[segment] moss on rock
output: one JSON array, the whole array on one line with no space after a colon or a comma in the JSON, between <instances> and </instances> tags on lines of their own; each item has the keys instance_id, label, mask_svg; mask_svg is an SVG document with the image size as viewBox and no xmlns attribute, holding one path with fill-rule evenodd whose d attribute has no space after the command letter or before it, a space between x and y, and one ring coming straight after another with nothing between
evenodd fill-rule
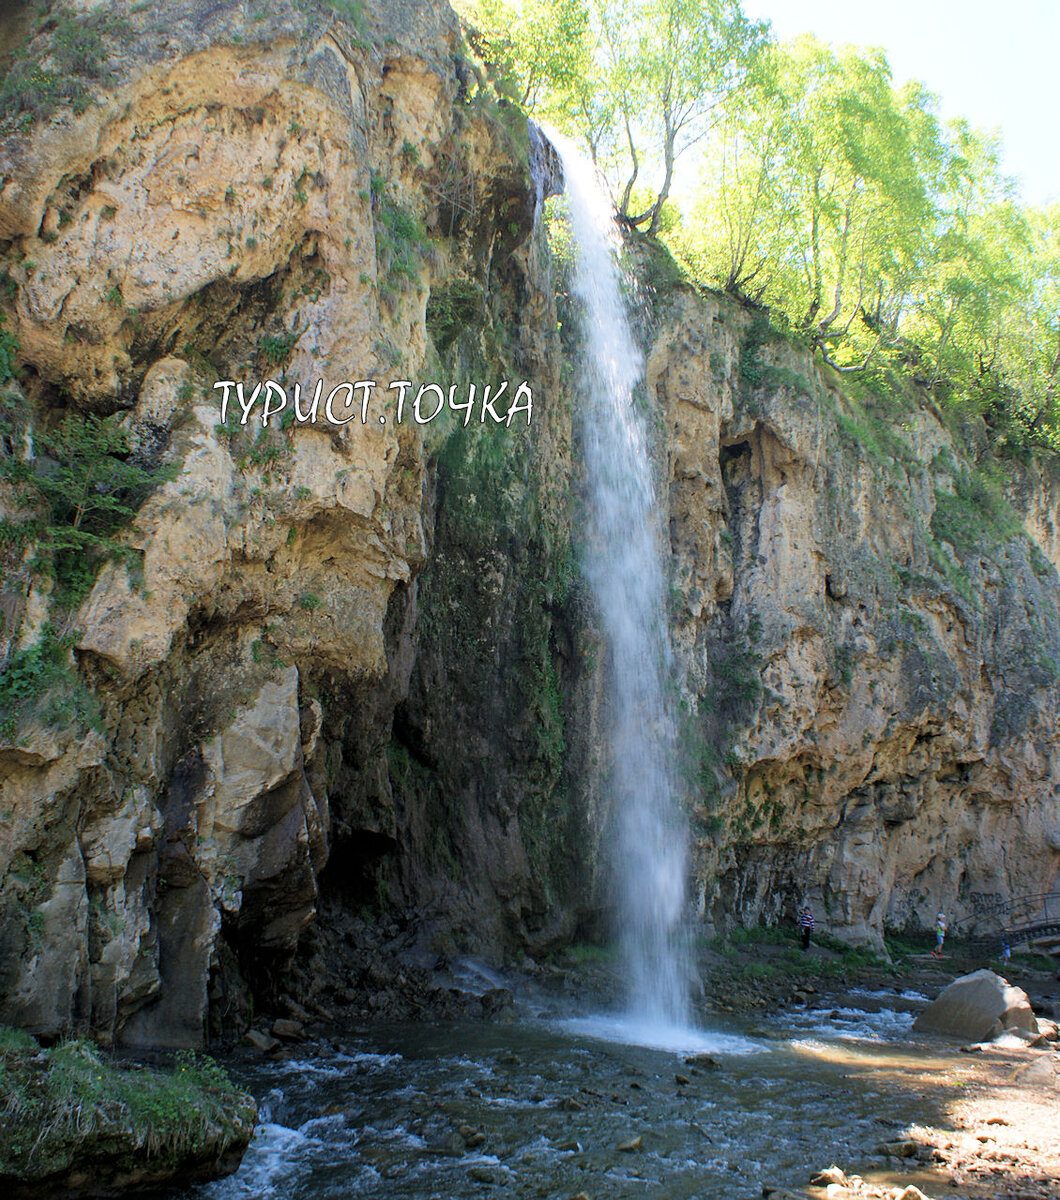
<instances>
[{"instance_id":1,"label":"moss on rock","mask_svg":"<svg viewBox=\"0 0 1060 1200\"><path fill-rule=\"evenodd\" d=\"M0 1028L0 1179L9 1197L80 1195L89 1177L93 1188L124 1189L213 1178L235 1170L252 1136L257 1108L252 1097L235 1089L223 1069L210 1059L182 1053L169 1071L110 1060L88 1041L70 1040L43 1051L28 1034Z\"/></svg>"}]
</instances>

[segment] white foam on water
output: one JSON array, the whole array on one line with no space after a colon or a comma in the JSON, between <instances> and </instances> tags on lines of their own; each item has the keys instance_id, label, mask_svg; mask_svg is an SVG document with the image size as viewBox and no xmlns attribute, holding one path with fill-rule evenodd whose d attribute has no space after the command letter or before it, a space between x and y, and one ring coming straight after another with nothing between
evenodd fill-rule
<instances>
[{"instance_id":1,"label":"white foam on water","mask_svg":"<svg viewBox=\"0 0 1060 1200\"><path fill-rule=\"evenodd\" d=\"M805 1028L814 1036L796 1041L796 1045L811 1045L822 1037L836 1040L878 1042L889 1041L904 1037L911 1029L915 1019L915 1014L887 1009L873 1012L847 1007L836 1009L819 1009L809 1011L803 1014L795 1013L787 1014L791 1023Z\"/></svg>"},{"instance_id":2,"label":"white foam on water","mask_svg":"<svg viewBox=\"0 0 1060 1200\"><path fill-rule=\"evenodd\" d=\"M320 1143L300 1130L266 1121L258 1126L237 1172L229 1177L206 1186L203 1194L217 1200L271 1200L287 1195L282 1185L301 1170L306 1150Z\"/></svg>"},{"instance_id":3,"label":"white foam on water","mask_svg":"<svg viewBox=\"0 0 1060 1200\"><path fill-rule=\"evenodd\" d=\"M874 990L855 988L849 991L850 995L868 998L893 1000L898 999L910 1002L918 1002L929 1003L929 998L921 993L911 990L896 992L892 989L880 989Z\"/></svg>"},{"instance_id":4,"label":"white foam on water","mask_svg":"<svg viewBox=\"0 0 1060 1200\"><path fill-rule=\"evenodd\" d=\"M562 1021L556 1026L568 1034L616 1043L681 1054L698 1054L744 1055L765 1052L768 1048L765 1044L742 1036L698 1029L690 1026L667 1025L654 1020L640 1020L635 1016L624 1015L616 1016L601 1015Z\"/></svg>"},{"instance_id":5,"label":"white foam on water","mask_svg":"<svg viewBox=\"0 0 1060 1200\"><path fill-rule=\"evenodd\" d=\"M338 1078L350 1073L351 1066L358 1073L366 1073L381 1070L403 1059L400 1054L382 1054L365 1052L356 1054L337 1053L330 1055L327 1060L311 1059L297 1059L279 1060L274 1065L274 1073L278 1076L296 1076L300 1078Z\"/></svg>"},{"instance_id":6,"label":"white foam on water","mask_svg":"<svg viewBox=\"0 0 1060 1200\"><path fill-rule=\"evenodd\" d=\"M405 1126L400 1124L389 1128L381 1128L371 1125L363 1126L358 1132L358 1143L369 1141L376 1142L395 1142L412 1149L427 1149L427 1143L422 1137L409 1131Z\"/></svg>"}]
</instances>

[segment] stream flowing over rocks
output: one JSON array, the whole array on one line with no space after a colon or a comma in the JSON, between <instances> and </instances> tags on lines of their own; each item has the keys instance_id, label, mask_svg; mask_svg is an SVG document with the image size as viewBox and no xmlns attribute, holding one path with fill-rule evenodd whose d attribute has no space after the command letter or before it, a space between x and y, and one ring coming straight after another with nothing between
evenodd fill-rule
<instances>
[{"instance_id":1,"label":"stream flowing over rocks","mask_svg":"<svg viewBox=\"0 0 1060 1200\"><path fill-rule=\"evenodd\" d=\"M111 44L115 79L89 107L7 135L0 147L0 225L27 402L40 421L62 403L122 417L139 455L174 472L144 501L123 540L140 566L109 563L65 626L74 631L61 721L28 704L3 726L0 849L0 1019L51 1037L79 1028L118 1045L198 1045L242 1032L253 999L329 1006L403 986L397 977L471 952L497 965L606 931L616 882L603 849L611 823L602 643L577 565L581 458L565 374L564 265L549 255L541 205L562 184L551 148L471 67L454 14L437 0L365 5L360 33L325 8L277 3L248 24L240 4L172 0L126 13L130 32ZM955 920L982 903L1047 890L1057 865L1058 497L1051 468L1028 462L1009 495L1023 526L965 542L934 517L954 491L964 449L928 402L892 429L885 457L856 432L878 419L745 307L671 283L646 256L640 326L671 560L670 617L681 724L680 796L692 816L694 884L702 927L789 919L804 898L834 935L879 945L883 926L926 928L943 903ZM214 381L284 373L287 379L529 380L536 401L529 429L399 422L259 429L220 426ZM33 574L31 548L6 550L2 654L30 647L50 618L48 581ZM364 962L377 956L395 983L374 982Z\"/></svg>"}]
</instances>

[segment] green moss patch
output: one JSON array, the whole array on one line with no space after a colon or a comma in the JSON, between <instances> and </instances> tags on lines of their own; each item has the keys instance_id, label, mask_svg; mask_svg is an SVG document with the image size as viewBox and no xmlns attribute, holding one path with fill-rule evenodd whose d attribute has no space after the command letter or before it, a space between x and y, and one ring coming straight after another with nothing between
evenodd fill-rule
<instances>
[{"instance_id":1,"label":"green moss patch","mask_svg":"<svg viewBox=\"0 0 1060 1200\"><path fill-rule=\"evenodd\" d=\"M14 1030L1 1030L0 1039L0 1181L8 1186L10 1195L63 1195L75 1175L90 1177L94 1186L129 1186L214 1177L234 1170L251 1137L257 1112L253 1098L235 1089L222 1068L209 1059L182 1053L170 1071L114 1062L85 1040L66 1041L49 1050L40 1050L32 1039Z\"/></svg>"}]
</instances>

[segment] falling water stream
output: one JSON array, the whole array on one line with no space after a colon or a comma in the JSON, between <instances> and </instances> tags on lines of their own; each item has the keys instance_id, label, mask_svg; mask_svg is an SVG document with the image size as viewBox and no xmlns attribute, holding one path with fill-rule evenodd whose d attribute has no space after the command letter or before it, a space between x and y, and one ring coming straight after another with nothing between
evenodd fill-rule
<instances>
[{"instance_id":1,"label":"falling water stream","mask_svg":"<svg viewBox=\"0 0 1060 1200\"><path fill-rule=\"evenodd\" d=\"M635 399L643 377L643 360L631 328L616 257L617 237L609 200L592 164L562 134L549 130L549 137L561 157L574 244L573 291L578 298L583 347L580 366L580 406L589 507L584 564L600 613L609 656L610 758L618 827L616 875L619 882L621 936L628 967L630 1032L653 1045L681 1039L689 1024L690 958L685 920L688 834L677 802L674 775L675 729L667 691L669 643L666 619L662 540L646 417Z\"/></svg>"}]
</instances>

